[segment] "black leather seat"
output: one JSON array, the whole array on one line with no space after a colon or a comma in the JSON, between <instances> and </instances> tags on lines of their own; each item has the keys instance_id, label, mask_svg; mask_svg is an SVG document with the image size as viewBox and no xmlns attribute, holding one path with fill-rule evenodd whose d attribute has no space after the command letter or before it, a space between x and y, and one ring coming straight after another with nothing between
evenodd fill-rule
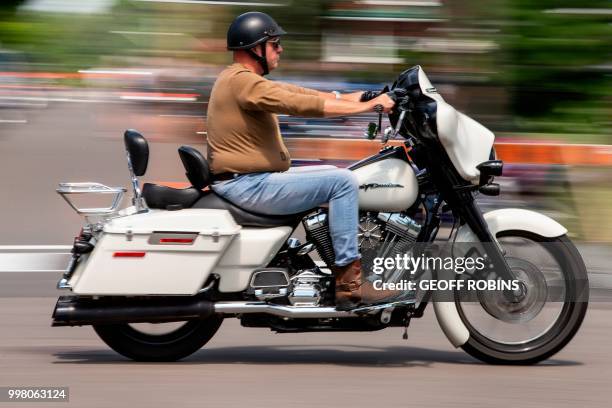
<instances>
[{"instance_id":1,"label":"black leather seat","mask_svg":"<svg viewBox=\"0 0 612 408\"><path fill-rule=\"evenodd\" d=\"M212 191L206 191L202 196L191 208L220 209L228 210L238 225L257 227L295 226L305 214L296 214L281 216L262 215L245 210L224 199Z\"/></svg>"},{"instance_id":2,"label":"black leather seat","mask_svg":"<svg viewBox=\"0 0 612 408\"><path fill-rule=\"evenodd\" d=\"M159 209L174 209L187 208L210 209L223 209L229 211L238 225L257 227L295 226L305 214L296 214L281 216L273 216L254 213L241 208L219 196L211 190L201 191L211 183L211 176L207 161L199 151L189 146L181 146L178 153L186 170L186 175L193 187L182 189L177 189L165 186L146 183L143 187L143 196L150 208Z\"/></svg>"},{"instance_id":3,"label":"black leather seat","mask_svg":"<svg viewBox=\"0 0 612 408\"><path fill-rule=\"evenodd\" d=\"M149 207L155 209L174 209L189 208L201 197L202 192L192 187L183 189L178 189L165 186L148 183L145 183L142 190L142 195Z\"/></svg>"}]
</instances>

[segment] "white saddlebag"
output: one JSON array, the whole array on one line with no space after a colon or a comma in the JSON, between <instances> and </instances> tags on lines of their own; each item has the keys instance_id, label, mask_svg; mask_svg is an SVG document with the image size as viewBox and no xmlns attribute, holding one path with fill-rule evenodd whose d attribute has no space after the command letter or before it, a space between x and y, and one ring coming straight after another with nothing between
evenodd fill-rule
<instances>
[{"instance_id":1,"label":"white saddlebag","mask_svg":"<svg viewBox=\"0 0 612 408\"><path fill-rule=\"evenodd\" d=\"M239 232L241 227L235 223L228 211L211 209L186 209L177 211L167 211L153 210L149 212L115 219L107 223L100 238L91 254L80 262L70 282L74 292L81 295L193 295L199 291L230 243Z\"/></svg>"}]
</instances>

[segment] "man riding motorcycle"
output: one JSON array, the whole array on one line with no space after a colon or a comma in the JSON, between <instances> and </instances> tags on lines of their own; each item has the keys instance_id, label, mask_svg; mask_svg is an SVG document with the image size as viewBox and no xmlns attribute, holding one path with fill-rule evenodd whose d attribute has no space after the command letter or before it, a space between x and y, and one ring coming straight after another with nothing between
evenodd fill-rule
<instances>
[{"instance_id":1,"label":"man riding motorcycle","mask_svg":"<svg viewBox=\"0 0 612 408\"><path fill-rule=\"evenodd\" d=\"M381 301L399 292L376 290L362 275L357 239L358 227L358 182L351 171L330 166L317 166L305 168L290 168L290 155L282 140L276 113L308 117L333 117L375 111L390 112L395 102L385 94L379 95L368 92L359 92L341 95L337 92L327 93L269 80L263 77L278 67L283 48L279 39L287 33L268 15L258 12L249 12L239 16L231 23L227 35L227 49L233 51L233 63L220 73L211 92L207 113L208 157L215 182L212 187L216 193L238 206L261 214L276 215L299 213L329 202L329 223L336 263L330 266L336 279L336 307L344 310Z\"/></svg>"}]
</instances>

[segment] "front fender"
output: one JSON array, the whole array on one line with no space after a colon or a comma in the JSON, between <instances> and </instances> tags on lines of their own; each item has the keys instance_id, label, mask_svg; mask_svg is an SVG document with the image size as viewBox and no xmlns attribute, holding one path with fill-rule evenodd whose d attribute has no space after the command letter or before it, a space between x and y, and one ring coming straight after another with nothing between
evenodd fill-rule
<instances>
[{"instance_id":1,"label":"front fender","mask_svg":"<svg viewBox=\"0 0 612 408\"><path fill-rule=\"evenodd\" d=\"M551 218L543 214L529 210L508 208L510 209L501 209L488 212L483 215L491 233L495 238L501 231L516 230L525 231L533 233L549 238L553 238L561 236L568 232L566 228ZM477 238L468 225L464 224L459 228L455 242L476 242Z\"/></svg>"},{"instance_id":2,"label":"front fender","mask_svg":"<svg viewBox=\"0 0 612 408\"><path fill-rule=\"evenodd\" d=\"M491 233L495 238L501 231L518 230L531 232L549 238L559 237L567 233L567 229L554 220L542 214L533 211L521 209L500 209L488 212L483 215ZM434 309L439 325L453 346L458 347L466 343L469 338L469 331L462 322L454 302L436 302L434 297ZM464 224L457 232L456 242L477 242L477 238L468 225Z\"/></svg>"},{"instance_id":3,"label":"front fender","mask_svg":"<svg viewBox=\"0 0 612 408\"><path fill-rule=\"evenodd\" d=\"M433 303L434 310L438 322L443 332L454 347L459 347L467 342L470 334L460 317L455 303L446 301L444 302L439 302L435 301L435 294L434 292Z\"/></svg>"}]
</instances>

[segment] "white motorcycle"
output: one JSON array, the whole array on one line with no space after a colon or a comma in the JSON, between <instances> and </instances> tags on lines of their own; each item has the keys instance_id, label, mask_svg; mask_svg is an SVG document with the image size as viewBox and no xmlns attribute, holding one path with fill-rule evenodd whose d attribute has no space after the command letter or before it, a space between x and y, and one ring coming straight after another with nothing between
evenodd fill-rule
<instances>
[{"instance_id":1,"label":"white motorcycle","mask_svg":"<svg viewBox=\"0 0 612 408\"><path fill-rule=\"evenodd\" d=\"M566 345L579 329L588 305L588 281L584 263L563 226L544 215L524 209L501 209L482 214L475 202L474 194L499 195L500 187L492 181L502 173L503 162L495 159L492 132L444 102L419 65L400 74L389 93L396 99L396 108L389 118L392 125L384 132L382 151L351 166L359 182L360 231L359 242L364 269L371 270L376 259L423 254L425 244L434 242L443 216L455 221L448 242L489 243L483 255L487 265L481 276L518 281L518 288L494 291L479 290L469 299L462 290L452 290L450 298L425 290L402 300L362 306L353 310L337 310L334 305L334 278L326 267L334 263L326 208L314 208L307 213L284 216L257 215L225 200L206 187L212 182L207 163L198 151L186 145L178 150L192 188L180 189L145 183L141 191L137 177L144 175L148 164L148 144L136 130L125 131L127 158L134 191L133 205L118 211L125 190L96 183L61 183L58 191L78 213L84 214L86 222L74 243L72 260L57 287L72 292L59 298L53 314L53 326L91 325L105 343L123 356L142 361L173 361L194 353L213 337L225 317L237 317L244 327L267 327L279 333L326 331L371 331L391 327L407 327L412 318L422 317L428 303L433 303L437 320L451 343L486 363L531 364L550 357ZM109 206L100 208L77 203L77 198L103 197L113 198ZM301 222L306 234L306 243L290 237ZM385 146L390 137L404 137L403 146ZM398 277L396 268L380 275L389 282ZM436 277L436 269L422 268L418 274ZM322 261L316 262L309 256L315 249ZM370 139L378 133L375 125L368 130Z\"/></svg>"}]
</instances>

